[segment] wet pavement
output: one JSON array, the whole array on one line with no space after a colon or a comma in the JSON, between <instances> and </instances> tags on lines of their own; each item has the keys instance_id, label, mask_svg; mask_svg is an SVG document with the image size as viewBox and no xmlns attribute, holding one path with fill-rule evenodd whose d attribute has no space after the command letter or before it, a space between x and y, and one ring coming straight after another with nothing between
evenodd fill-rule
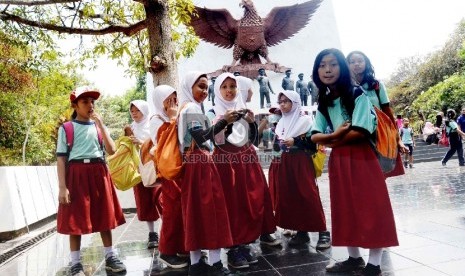
<instances>
[{"instance_id":1,"label":"wet pavement","mask_svg":"<svg viewBox=\"0 0 465 276\"><path fill-rule=\"evenodd\" d=\"M465 167L459 167L457 160L451 160L444 168L439 161L426 163L414 164L414 169L407 169L407 175L387 180L395 217L400 246L384 249L381 268L384 275L432 275L465 275ZM253 251L257 254L259 262L246 270L240 271L240 275L342 275L325 273L325 266L334 261L347 259L346 248L334 247L324 251L317 251L315 247L318 237L317 233L312 233L310 245L299 248L290 248L287 244L288 238L283 236L279 230L276 235L283 240L283 245L278 248L262 246L257 243L252 245ZM9 260L0 263L0 275L58 275L68 275L69 265L69 245L67 236L53 233L47 237L36 242L30 247ZM146 224L138 221L135 214L126 214L127 223L113 231L114 242L121 258L127 267L127 275L187 275L187 270L176 270L167 268L157 261L158 250L146 250L147 229ZM82 236L82 257L86 275L106 275L104 265L101 240L98 234ZM0 256L31 238L54 227L53 221L27 235L0 245ZM330 227L329 191L327 174L323 174L319 181L320 191L326 216ZM368 260L368 250L362 250L364 259ZM224 251L221 258L226 265L226 256Z\"/></svg>"}]
</instances>

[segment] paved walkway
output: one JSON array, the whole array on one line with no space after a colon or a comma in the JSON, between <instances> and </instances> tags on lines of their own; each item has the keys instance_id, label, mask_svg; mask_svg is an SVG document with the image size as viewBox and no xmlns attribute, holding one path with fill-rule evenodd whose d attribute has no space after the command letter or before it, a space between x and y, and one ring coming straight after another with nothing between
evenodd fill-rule
<instances>
[{"instance_id":1,"label":"paved walkway","mask_svg":"<svg viewBox=\"0 0 465 276\"><path fill-rule=\"evenodd\" d=\"M457 160L451 160L445 168L438 162L416 164L413 169L408 169L406 175L387 180L396 220L400 246L384 250L382 264L383 275L424 275L428 276L447 275L465 276L465 167L459 167ZM278 249L261 246L257 243L252 246L259 258L259 263L244 271L240 275L326 275L325 266L331 262L347 258L346 249L337 247L321 252L314 250L318 234L312 233L311 245L297 249L287 247L287 238L282 236L278 230L277 236L283 239L283 247ZM11 259L0 264L0 275L58 275L68 275L69 263L69 248L67 236L53 233ZM187 270L174 270L163 267L157 260L158 251L145 249L147 230L146 225L138 221L134 214L127 214L127 223L114 231L114 240L120 255L128 269L127 275L187 275ZM83 239L83 262L87 275L106 275L103 265L102 247L99 235L86 235ZM26 236L0 245L1 255L32 237L53 227L52 222ZM323 174L319 182L321 195L327 218L330 226L329 191L327 174ZM367 261L368 251L364 251L364 257ZM223 262L226 263L226 256L223 252Z\"/></svg>"}]
</instances>

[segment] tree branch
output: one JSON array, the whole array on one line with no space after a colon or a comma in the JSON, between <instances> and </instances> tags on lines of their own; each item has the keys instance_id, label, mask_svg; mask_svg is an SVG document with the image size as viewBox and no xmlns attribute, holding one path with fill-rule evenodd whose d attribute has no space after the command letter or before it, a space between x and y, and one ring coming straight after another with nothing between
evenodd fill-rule
<instances>
[{"instance_id":1,"label":"tree branch","mask_svg":"<svg viewBox=\"0 0 465 276\"><path fill-rule=\"evenodd\" d=\"M30 1L26 0L20 1L22 0L0 0L0 4L17 5L33 6L42 5L54 4L67 3L79 2L81 0L32 0Z\"/></svg>"},{"instance_id":2,"label":"tree branch","mask_svg":"<svg viewBox=\"0 0 465 276\"><path fill-rule=\"evenodd\" d=\"M14 15L3 12L4 13L0 13L0 20L7 21L12 21L21 24L33 27L36 27L48 30L55 31L59 33L77 34L84 35L104 35L112 33L122 33L127 36L131 36L140 31L146 28L146 20L141 21L135 24L128 26L124 26L112 25L108 27L101 29L75 28L70 27L53 25L53 24L39 22L30 20Z\"/></svg>"}]
</instances>

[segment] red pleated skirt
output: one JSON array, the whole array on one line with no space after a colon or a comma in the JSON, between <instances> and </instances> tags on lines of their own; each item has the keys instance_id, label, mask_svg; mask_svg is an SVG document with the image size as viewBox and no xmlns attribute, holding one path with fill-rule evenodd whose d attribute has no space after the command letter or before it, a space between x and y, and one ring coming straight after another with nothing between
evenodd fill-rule
<instances>
[{"instance_id":1,"label":"red pleated skirt","mask_svg":"<svg viewBox=\"0 0 465 276\"><path fill-rule=\"evenodd\" d=\"M135 199L137 216L140 221L155 221L159 219L162 211L161 196L160 197L162 189L160 185L153 187L149 188L145 187L141 182L135 186L133 188Z\"/></svg>"},{"instance_id":2,"label":"red pleated skirt","mask_svg":"<svg viewBox=\"0 0 465 276\"><path fill-rule=\"evenodd\" d=\"M271 198L273 209L273 211L276 211L276 184L277 182L276 177L278 177L278 168L280 160L280 157L273 157L273 158L270 164L268 172L268 176L269 190Z\"/></svg>"},{"instance_id":3,"label":"red pleated skirt","mask_svg":"<svg viewBox=\"0 0 465 276\"><path fill-rule=\"evenodd\" d=\"M258 157L255 151L251 146L247 145L239 147L229 144L225 144L216 148L213 154L213 159L217 168L220 173L221 181L225 196L229 215L232 236L234 245L238 245L253 242L262 234L269 234L275 231L276 226L273 214L271 198L265 176L259 162Z\"/></svg>"},{"instance_id":4,"label":"red pleated skirt","mask_svg":"<svg viewBox=\"0 0 465 276\"><path fill-rule=\"evenodd\" d=\"M106 164L102 163L69 163L66 177L66 181L71 200L71 204L59 204L57 216L57 232L62 234L75 235L79 235L107 231L125 223L125 219L121 208Z\"/></svg>"},{"instance_id":5,"label":"red pleated skirt","mask_svg":"<svg viewBox=\"0 0 465 276\"><path fill-rule=\"evenodd\" d=\"M183 221L185 235L184 240L185 250L189 251L193 251L201 249L215 249L233 246L227 208L222 186L221 187L220 176L209 152L201 149L196 149L184 156L184 169L181 184L181 198Z\"/></svg>"},{"instance_id":6,"label":"red pleated skirt","mask_svg":"<svg viewBox=\"0 0 465 276\"><path fill-rule=\"evenodd\" d=\"M398 242L394 218L389 196L384 176L375 154L368 142L354 144L333 148L329 160L329 172L332 230L332 245L337 246L345 246L371 248L377 248L397 246Z\"/></svg>"},{"instance_id":7,"label":"red pleated skirt","mask_svg":"<svg viewBox=\"0 0 465 276\"><path fill-rule=\"evenodd\" d=\"M163 199L162 221L160 233L159 250L160 254L173 255L178 253L183 254L187 254L184 248L184 230L182 218L181 195L181 191L176 182L163 179L161 181L161 187Z\"/></svg>"},{"instance_id":8,"label":"red pleated skirt","mask_svg":"<svg viewBox=\"0 0 465 276\"><path fill-rule=\"evenodd\" d=\"M274 184L276 190L275 199L275 214L278 226L287 229L309 232L317 232L326 231L326 221L319 193L318 187L316 183L312 160L310 154L303 151L296 151L294 152L285 152L281 154L280 162L275 165L277 169L273 178Z\"/></svg>"}]
</instances>

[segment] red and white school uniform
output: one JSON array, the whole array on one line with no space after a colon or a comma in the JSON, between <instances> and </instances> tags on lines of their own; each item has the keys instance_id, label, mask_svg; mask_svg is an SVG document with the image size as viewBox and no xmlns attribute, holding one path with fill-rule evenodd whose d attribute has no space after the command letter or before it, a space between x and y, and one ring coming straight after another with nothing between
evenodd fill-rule
<instances>
[{"instance_id":1,"label":"red and white school uniform","mask_svg":"<svg viewBox=\"0 0 465 276\"><path fill-rule=\"evenodd\" d=\"M98 141L96 128L93 122L85 122L73 121L74 135L74 142L73 147L68 157L66 177L66 185L69 191L71 202L68 204L59 204L57 216L57 232L62 234L75 235L79 235L105 231L113 229L126 222L117 197L115 189L106 164L103 160L103 151ZM66 136L62 127L60 127L57 146L57 156L67 156ZM103 161L92 161L92 163L84 163L83 159L93 160L100 159Z\"/></svg>"}]
</instances>

